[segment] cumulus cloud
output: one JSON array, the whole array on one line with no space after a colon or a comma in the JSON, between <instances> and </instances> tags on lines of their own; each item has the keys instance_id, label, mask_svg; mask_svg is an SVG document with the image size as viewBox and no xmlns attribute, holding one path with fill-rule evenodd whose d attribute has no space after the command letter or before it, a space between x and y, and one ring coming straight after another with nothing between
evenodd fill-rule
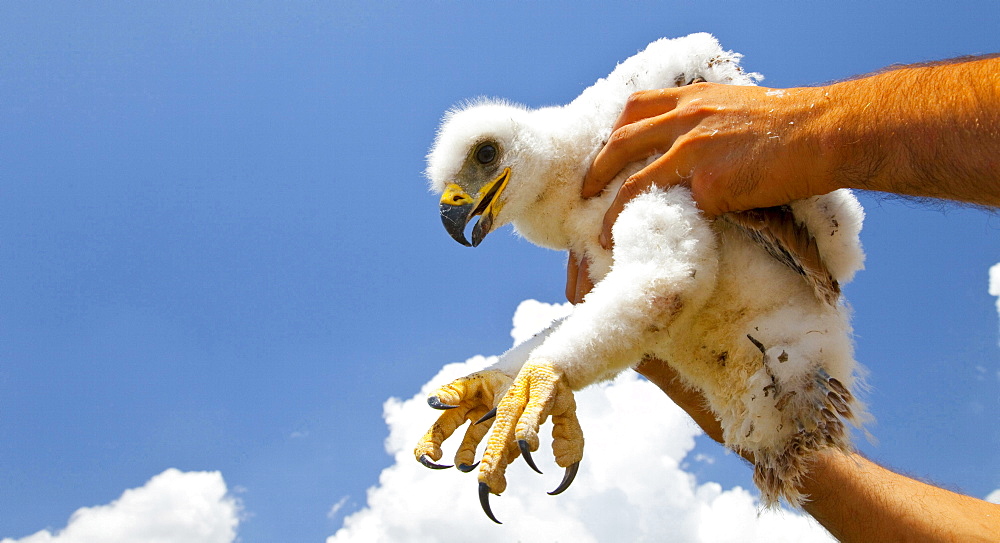
<instances>
[{"instance_id":1,"label":"cumulus cloud","mask_svg":"<svg viewBox=\"0 0 1000 543\"><path fill-rule=\"evenodd\" d=\"M989 494L983 499L988 502L998 504L1000 504L1000 489L996 489Z\"/></svg>"},{"instance_id":2,"label":"cumulus cloud","mask_svg":"<svg viewBox=\"0 0 1000 543\"><path fill-rule=\"evenodd\" d=\"M998 263L989 268L989 280L988 293L993 296L998 296L996 303L998 313L1000 313L1000 263Z\"/></svg>"},{"instance_id":3,"label":"cumulus cloud","mask_svg":"<svg viewBox=\"0 0 1000 543\"><path fill-rule=\"evenodd\" d=\"M240 506L236 499L228 495L226 484L219 472L184 472L174 469L169 469L152 478L142 487L127 490L116 500L109 504L79 509L72 514L65 528L55 533L43 530L21 539L2 539L0 543L120 543L229 543L235 540L239 519Z\"/></svg>"},{"instance_id":4,"label":"cumulus cloud","mask_svg":"<svg viewBox=\"0 0 1000 543\"><path fill-rule=\"evenodd\" d=\"M989 268L989 285L988 290L990 295L996 296L1000 296L1000 263L997 263ZM998 309L1000 309L1000 300L998 300Z\"/></svg>"},{"instance_id":5,"label":"cumulus cloud","mask_svg":"<svg viewBox=\"0 0 1000 543\"><path fill-rule=\"evenodd\" d=\"M432 471L416 463L411 449L436 416L426 405L426 395L442 384L492 363L493 357L474 356L465 362L447 365L411 399L389 399L384 406L384 417L389 428L386 449L396 462L381 473L378 484L367 491L367 506L344 519L343 527L326 541L330 543L393 541L445 541L474 534L477 541L714 541L832 541L831 536L809 517L785 510L760 512L753 493L738 487L726 489L716 482L700 482L684 468L684 460L692 450L700 430L654 386L629 372L610 383L593 386L577 394L579 414L587 439L585 457L574 485L563 494L553 497L544 493L558 485L562 472L549 457L549 443L544 440L535 458L545 475L536 475L520 459L508 468L508 487L502 496L492 498L493 510L505 524L498 526L489 521L479 507L475 472L466 474L453 470ZM517 343L567 311L567 307L526 301L517 309L512 333ZM445 461L455 452L446 449Z\"/></svg>"}]
</instances>

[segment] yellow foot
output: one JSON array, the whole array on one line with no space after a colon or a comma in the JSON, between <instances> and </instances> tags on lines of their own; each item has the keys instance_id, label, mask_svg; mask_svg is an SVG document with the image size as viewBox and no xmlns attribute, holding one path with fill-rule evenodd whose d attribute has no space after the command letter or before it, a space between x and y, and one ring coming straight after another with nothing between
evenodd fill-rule
<instances>
[{"instance_id":1,"label":"yellow foot","mask_svg":"<svg viewBox=\"0 0 1000 543\"><path fill-rule=\"evenodd\" d=\"M490 428L490 424L476 424L483 422L512 382L512 377L497 370L488 370L469 375L456 380L436 390L428 399L428 403L432 408L444 410L438 419L420 440L414 451L415 456L420 463L432 469L443 469L452 467L435 463L442 457L441 444L453 434L455 430L468 420L474 422L468 429L462 443L455 456L455 462L461 471L468 472L475 468L475 449Z\"/></svg>"},{"instance_id":2,"label":"yellow foot","mask_svg":"<svg viewBox=\"0 0 1000 543\"><path fill-rule=\"evenodd\" d=\"M564 381L559 371L549 362L542 360L532 360L524 365L497 407L495 421L480 465L479 482L479 494L482 507L491 520L500 523L493 514L489 504L489 494L500 494L506 489L505 470L510 461L522 453L531 468L540 473L529 454L537 449L539 444L538 429L550 415L553 420L553 450L557 464L566 469L563 480L557 489L549 493L554 495L562 492L569 486L576 474L583 451L583 435L576 414L576 405L572 391Z\"/></svg>"}]
</instances>

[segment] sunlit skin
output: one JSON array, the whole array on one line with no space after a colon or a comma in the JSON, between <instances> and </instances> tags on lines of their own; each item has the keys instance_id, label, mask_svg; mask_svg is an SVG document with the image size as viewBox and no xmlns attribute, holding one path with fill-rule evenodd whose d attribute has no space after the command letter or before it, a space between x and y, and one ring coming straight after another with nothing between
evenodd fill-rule
<instances>
[{"instance_id":1,"label":"sunlit skin","mask_svg":"<svg viewBox=\"0 0 1000 543\"><path fill-rule=\"evenodd\" d=\"M664 156L629 178L604 220L606 235L626 202L652 185L689 184L700 208L710 215L776 205L843 187L949 199L1000 207L1000 195L996 189L1000 158L996 152L1000 131L1000 57L961 62L909 67L827 86L785 89L703 83L682 87L635 93L616 123L611 137L594 161L585 178L581 193L587 198L596 194L628 163L660 153Z\"/></svg>"},{"instance_id":2,"label":"sunlit skin","mask_svg":"<svg viewBox=\"0 0 1000 543\"><path fill-rule=\"evenodd\" d=\"M801 488L809 497L803 508L842 542L939 541L1000 541L1000 506L923 483L890 471L857 454L848 455L832 450L814 455L812 467ZM674 370L666 363L659 360L646 360L636 370L659 387L694 419L710 438L722 443L722 429L712 413L704 408L705 400L698 391L683 388Z\"/></svg>"},{"instance_id":3,"label":"sunlit skin","mask_svg":"<svg viewBox=\"0 0 1000 543\"><path fill-rule=\"evenodd\" d=\"M689 184L700 208L709 215L776 205L841 188L865 189L1000 207L1000 58L984 57L900 68L828 86L786 90L706 84L634 94L616 124L612 137L593 163L581 189L585 198L597 194L627 163L664 152L663 156L627 180L606 215L601 244L611 246L610 229L625 203L652 185ZM1000 541L1000 506L923 483L887 470L857 454L847 455L834 451L814 455L812 468L802 487L811 500L803 507L840 541ZM684 388L673 369L664 361L649 359L635 368L686 410L710 437L721 443L722 430L699 391ZM566 298L577 304L592 287L584 262L571 255L567 272Z\"/></svg>"}]
</instances>

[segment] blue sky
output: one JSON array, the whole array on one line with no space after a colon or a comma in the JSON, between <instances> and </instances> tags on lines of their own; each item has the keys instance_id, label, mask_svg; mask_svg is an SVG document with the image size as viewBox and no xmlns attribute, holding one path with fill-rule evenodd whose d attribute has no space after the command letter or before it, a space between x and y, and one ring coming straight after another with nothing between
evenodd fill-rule
<instances>
[{"instance_id":1,"label":"blue sky","mask_svg":"<svg viewBox=\"0 0 1000 543\"><path fill-rule=\"evenodd\" d=\"M445 234L421 173L440 116L451 104L480 95L500 96L532 106L564 103L655 38L707 31L744 56L744 65L775 87L824 83L893 64L996 51L1000 9L993 1L844 3L766 2L749 7L707 2L638 2L625 7L569 2L500 4L268 2L228 3L7 2L0 5L0 489L0 539L62 528L76 509L109 503L167 470L219 472L244 510L237 531L242 541L315 541L337 532L346 516L366 507L365 492L395 460L384 449L383 403L390 397L410 398L445 364L509 348L511 317L522 299L562 302L565 257L499 233L475 250L461 247ZM867 268L845 290L855 310L858 359L869 368L876 444L860 443L865 454L902 471L981 497L1000 486L998 314L987 288L987 269L1000 260L1000 217L976 210L863 195ZM703 442L694 450L721 458L694 471L725 486L749 483L744 467ZM475 286L456 301L446 288L456 280Z\"/></svg>"}]
</instances>

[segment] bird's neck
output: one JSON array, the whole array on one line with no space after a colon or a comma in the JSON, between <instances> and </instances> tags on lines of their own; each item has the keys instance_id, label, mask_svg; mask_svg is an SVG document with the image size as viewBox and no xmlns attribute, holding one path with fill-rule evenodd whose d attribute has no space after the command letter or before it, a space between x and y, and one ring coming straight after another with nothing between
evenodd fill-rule
<instances>
[{"instance_id":1,"label":"bird's neck","mask_svg":"<svg viewBox=\"0 0 1000 543\"><path fill-rule=\"evenodd\" d=\"M601 222L582 218L580 214L589 215L591 201L583 199L580 193L583 178L596 151L601 145L603 134L592 126L592 120L565 107L544 110L538 113L545 116L544 122L538 122L536 132L539 136L538 142L545 150L538 155L547 159L538 163L543 166L533 173L532 186L537 187L534 198L530 198L519 212L514 223L518 233L537 245L557 250L565 250L578 245L580 236L589 236L591 228L581 231L581 226L594 224L594 238Z\"/></svg>"},{"instance_id":2,"label":"bird's neck","mask_svg":"<svg viewBox=\"0 0 1000 543\"><path fill-rule=\"evenodd\" d=\"M579 187L585 168L578 168L573 171L565 171L566 168L555 168L544 181L546 187L535 200L529 203L514 223L518 233L536 245L557 250L564 250L570 247L572 236L577 235L572 230L570 217L574 214L582 199L579 194Z\"/></svg>"}]
</instances>

